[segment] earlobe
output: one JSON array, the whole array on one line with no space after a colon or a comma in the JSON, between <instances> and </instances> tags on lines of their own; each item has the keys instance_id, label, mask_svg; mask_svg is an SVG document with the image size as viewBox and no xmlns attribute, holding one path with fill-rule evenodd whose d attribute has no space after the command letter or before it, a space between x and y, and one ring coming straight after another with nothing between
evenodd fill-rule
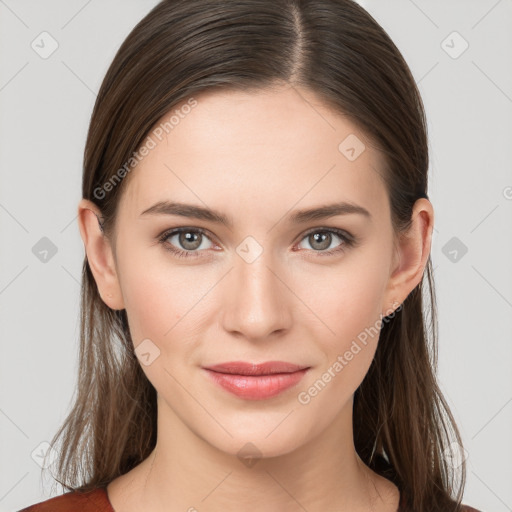
<instances>
[{"instance_id":1,"label":"earlobe","mask_svg":"<svg viewBox=\"0 0 512 512\"><path fill-rule=\"evenodd\" d=\"M394 304L401 304L416 286L421 282L431 249L432 235L434 216L433 208L429 200L425 198L419 198L412 209L411 224L409 231L401 236L396 248L394 263L388 283L388 296L392 297Z\"/></svg>"},{"instance_id":2,"label":"earlobe","mask_svg":"<svg viewBox=\"0 0 512 512\"><path fill-rule=\"evenodd\" d=\"M101 213L98 207L92 202L83 198L78 205L78 222L81 237L83 241L87 259L97 285L99 293L104 303L112 309L117 310L125 309L111 245L109 241L105 236L103 230Z\"/></svg>"}]
</instances>

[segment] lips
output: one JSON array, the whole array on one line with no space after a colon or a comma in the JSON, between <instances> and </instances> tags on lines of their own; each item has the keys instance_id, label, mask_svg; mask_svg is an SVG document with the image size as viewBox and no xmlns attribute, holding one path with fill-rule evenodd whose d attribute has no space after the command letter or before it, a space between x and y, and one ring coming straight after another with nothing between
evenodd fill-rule
<instances>
[{"instance_id":1,"label":"lips","mask_svg":"<svg viewBox=\"0 0 512 512\"><path fill-rule=\"evenodd\" d=\"M308 367L281 361L272 361L261 363L251 363L240 361L233 362L229 362L207 367L210 370L222 373L244 375L269 375L279 373L292 373L306 368Z\"/></svg>"},{"instance_id":2,"label":"lips","mask_svg":"<svg viewBox=\"0 0 512 512\"><path fill-rule=\"evenodd\" d=\"M272 361L261 363L251 363L240 361L235 361L215 365L203 368L212 380L224 389L241 398L257 400L270 398L277 395L298 383L309 369L309 367L281 361Z\"/></svg>"}]
</instances>

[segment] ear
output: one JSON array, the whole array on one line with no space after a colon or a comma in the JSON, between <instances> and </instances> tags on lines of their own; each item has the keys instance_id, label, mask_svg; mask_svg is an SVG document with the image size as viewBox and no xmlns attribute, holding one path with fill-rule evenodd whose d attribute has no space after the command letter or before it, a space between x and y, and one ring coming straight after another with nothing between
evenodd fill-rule
<instances>
[{"instance_id":1,"label":"ear","mask_svg":"<svg viewBox=\"0 0 512 512\"><path fill-rule=\"evenodd\" d=\"M78 221L81 237L83 241L87 259L97 285L100 296L104 303L113 310L120 310L125 308L115 264L115 262L111 244L100 228L101 213L98 207L92 202L82 198L78 206Z\"/></svg>"},{"instance_id":2,"label":"ear","mask_svg":"<svg viewBox=\"0 0 512 512\"><path fill-rule=\"evenodd\" d=\"M390 270L390 275L386 291L384 305L386 309L382 312L383 316L389 315L403 303L412 290L421 282L431 249L434 214L432 205L428 199L420 198L414 203L411 219L411 225L407 233L402 235L397 243L393 260Z\"/></svg>"}]
</instances>

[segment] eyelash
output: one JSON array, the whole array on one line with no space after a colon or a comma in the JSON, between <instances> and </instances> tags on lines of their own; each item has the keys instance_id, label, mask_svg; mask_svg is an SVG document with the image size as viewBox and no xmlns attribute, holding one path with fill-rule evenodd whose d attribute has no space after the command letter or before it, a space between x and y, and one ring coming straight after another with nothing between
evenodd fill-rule
<instances>
[{"instance_id":1,"label":"eyelash","mask_svg":"<svg viewBox=\"0 0 512 512\"><path fill-rule=\"evenodd\" d=\"M299 242L308 236L314 233L328 233L335 234L344 242L334 249L327 251L314 251L318 257L329 256L342 252L348 248L354 247L357 245L357 241L355 237L344 231L334 228L315 228L305 233ZM209 238L207 232L200 228L184 228L177 228L164 232L158 239L159 243L163 244L165 249L172 253L179 258L200 257L199 254L202 251L187 251L178 249L165 241L171 236L185 232L198 233Z\"/></svg>"}]
</instances>

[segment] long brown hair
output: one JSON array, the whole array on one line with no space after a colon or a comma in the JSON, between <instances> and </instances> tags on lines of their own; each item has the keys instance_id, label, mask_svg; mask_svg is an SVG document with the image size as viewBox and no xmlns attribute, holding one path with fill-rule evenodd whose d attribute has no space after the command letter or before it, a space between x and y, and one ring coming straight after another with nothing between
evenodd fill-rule
<instances>
[{"instance_id":1,"label":"long brown hair","mask_svg":"<svg viewBox=\"0 0 512 512\"><path fill-rule=\"evenodd\" d=\"M305 88L357 125L384 155L386 166L381 172L389 195L394 233L398 235L410 226L412 207L419 197L427 197L428 149L426 117L417 85L399 50L372 16L352 0L162 0L142 19L122 43L101 85L91 119L84 155L82 195L100 207L103 233L115 245L116 209L129 172L136 164L135 155L155 125L178 104L207 89L264 90L280 83ZM409 294L398 311L383 323L374 361L354 397L354 443L359 456L370 468L394 482L411 508L417 512L458 511L465 483L465 462L455 468L444 454L452 445L462 447L462 440L450 410L436 382L437 354L437 317L431 259L429 255L423 281ZM57 481L67 489L81 491L102 487L146 459L156 444L156 393L135 356L125 310L112 310L102 301L86 257L83 264L81 299L81 321L78 382L71 411L51 443L61 442ZM424 310L424 293L429 295L428 310Z\"/></svg>"}]
</instances>

